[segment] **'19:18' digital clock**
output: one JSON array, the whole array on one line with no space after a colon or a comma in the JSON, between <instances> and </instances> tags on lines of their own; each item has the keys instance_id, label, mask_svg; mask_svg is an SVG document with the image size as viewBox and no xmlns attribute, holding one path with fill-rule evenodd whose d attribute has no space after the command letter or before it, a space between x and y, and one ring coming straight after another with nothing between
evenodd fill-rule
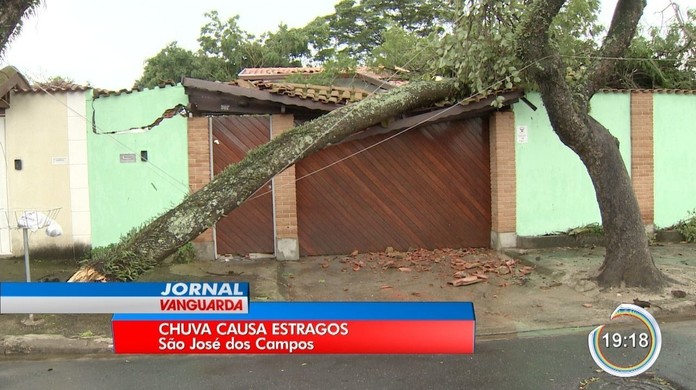
<instances>
[{"instance_id":1,"label":"'19:18' digital clock","mask_svg":"<svg viewBox=\"0 0 696 390\"><path fill-rule=\"evenodd\" d=\"M629 377L636 376L646 371L654 364L660 353L662 339L659 326L651 314L641 307L631 304L621 304L611 315L611 320L622 318L629 320L635 326L626 326L609 331L606 325L599 326L588 335L588 344L591 355L598 366L607 373L620 377ZM638 322L639 331L635 329L636 319Z\"/></svg>"}]
</instances>

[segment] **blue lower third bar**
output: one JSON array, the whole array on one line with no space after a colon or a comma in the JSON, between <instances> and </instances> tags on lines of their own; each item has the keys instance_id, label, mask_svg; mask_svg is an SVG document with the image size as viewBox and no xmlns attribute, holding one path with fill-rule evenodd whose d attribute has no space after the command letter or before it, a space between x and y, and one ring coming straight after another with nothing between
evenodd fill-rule
<instances>
[{"instance_id":1,"label":"blue lower third bar","mask_svg":"<svg viewBox=\"0 0 696 390\"><path fill-rule=\"evenodd\" d=\"M248 312L248 283L30 283L11 283L0 283L0 313L32 313L36 314L98 313L212 313L243 314Z\"/></svg>"},{"instance_id":2,"label":"blue lower third bar","mask_svg":"<svg viewBox=\"0 0 696 390\"><path fill-rule=\"evenodd\" d=\"M196 296L249 296L249 284L245 282L175 283L163 283L141 282L119 283L115 282L105 283L47 283L33 282L29 283L21 282L1 282L0 287L0 297L10 297L14 296L23 297L79 296L86 297L137 297Z\"/></svg>"}]
</instances>

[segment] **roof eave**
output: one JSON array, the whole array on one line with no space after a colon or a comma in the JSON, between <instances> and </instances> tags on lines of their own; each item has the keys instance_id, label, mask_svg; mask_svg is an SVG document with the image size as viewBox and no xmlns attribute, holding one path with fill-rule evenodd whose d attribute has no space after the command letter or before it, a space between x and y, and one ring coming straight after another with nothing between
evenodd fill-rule
<instances>
[{"instance_id":1,"label":"roof eave","mask_svg":"<svg viewBox=\"0 0 696 390\"><path fill-rule=\"evenodd\" d=\"M0 97L4 96L10 91L15 88L30 88L30 83L15 67L11 66L5 66L0 72L8 78L0 84Z\"/></svg>"},{"instance_id":2,"label":"roof eave","mask_svg":"<svg viewBox=\"0 0 696 390\"><path fill-rule=\"evenodd\" d=\"M199 106L198 111L206 113L237 114L248 114L252 105L271 108L268 113L281 112L294 108L306 111L314 111L320 114L332 111L343 106L338 104L318 102L307 99L300 99L259 90L221 83L191 78L184 78L182 84L190 98L190 102ZM201 91L211 99L204 108L192 95L198 95L193 91ZM221 103L216 107L212 104L212 99L217 98Z\"/></svg>"}]
</instances>

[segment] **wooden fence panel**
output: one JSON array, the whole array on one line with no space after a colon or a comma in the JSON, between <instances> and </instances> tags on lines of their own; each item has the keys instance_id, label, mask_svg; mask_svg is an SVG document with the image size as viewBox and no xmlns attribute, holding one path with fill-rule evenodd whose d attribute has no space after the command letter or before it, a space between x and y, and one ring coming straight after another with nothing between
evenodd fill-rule
<instances>
[{"instance_id":1,"label":"wooden fence panel","mask_svg":"<svg viewBox=\"0 0 696 390\"><path fill-rule=\"evenodd\" d=\"M245 254L253 252L274 253L273 210L270 183L256 192L250 199L218 222L216 228L217 249L219 254ZM266 116L221 116L212 118L213 138L218 142L213 144L213 170L215 175L231 164L240 161L250 149L268 142L270 138L270 118ZM258 194L267 193L257 198L253 198Z\"/></svg>"}]
</instances>

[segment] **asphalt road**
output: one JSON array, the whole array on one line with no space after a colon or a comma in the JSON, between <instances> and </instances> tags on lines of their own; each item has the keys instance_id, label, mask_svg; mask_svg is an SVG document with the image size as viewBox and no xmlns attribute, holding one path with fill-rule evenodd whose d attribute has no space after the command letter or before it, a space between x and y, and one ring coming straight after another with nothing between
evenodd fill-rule
<instances>
[{"instance_id":1,"label":"asphalt road","mask_svg":"<svg viewBox=\"0 0 696 390\"><path fill-rule=\"evenodd\" d=\"M475 355L451 355L325 356L259 356L120 356L104 358L25 360L0 360L0 389L168 389L345 389L577 389L581 381L594 377L609 380L607 374L599 373L587 349L587 331L575 331L562 335L536 334L514 339L483 341L477 342ZM678 389L696 389L696 320L662 325L663 345L660 357L650 371L676 385ZM626 387L631 388L655 388L651 387Z\"/></svg>"}]
</instances>

